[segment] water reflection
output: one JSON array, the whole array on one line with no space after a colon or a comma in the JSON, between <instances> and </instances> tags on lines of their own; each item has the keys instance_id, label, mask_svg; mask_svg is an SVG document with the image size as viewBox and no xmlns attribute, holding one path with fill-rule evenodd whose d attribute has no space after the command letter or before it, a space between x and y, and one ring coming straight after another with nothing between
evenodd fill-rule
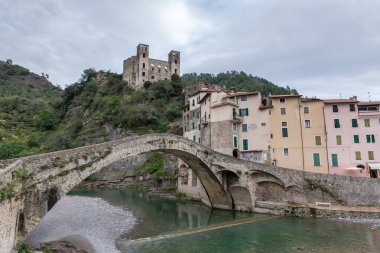
<instances>
[{"instance_id":1,"label":"water reflection","mask_svg":"<svg viewBox=\"0 0 380 253\"><path fill-rule=\"evenodd\" d=\"M231 221L238 219L256 216L266 216L258 214L225 211L221 210L213 210L196 202L192 202L183 200L164 198L166 197L153 196L137 190L125 189L75 189L69 193L73 195L80 195L92 197L98 197L102 198L113 205L124 207L132 211L139 221L138 225L124 237L128 239L133 239L153 236L170 232L198 228L214 224Z\"/></svg>"},{"instance_id":2,"label":"water reflection","mask_svg":"<svg viewBox=\"0 0 380 253\"><path fill-rule=\"evenodd\" d=\"M371 225L351 224L321 219L309 219L280 217L274 219L220 229L205 231L184 236L173 237L169 239L155 240L131 245L124 240L120 242L119 249L123 252L142 252L146 253L175 252L187 253L198 252L259 252L295 252L334 253L338 252L351 253L380 253L380 228L371 227ZM205 227L210 225L232 221L238 219L250 217L268 217L261 214L240 213L218 210L213 210L197 203L153 196L148 195L142 192L131 190L105 189L107 190L75 190L71 194L99 197L104 199L113 205L122 206L132 211L140 221L131 233L126 234L124 238L131 239L149 237L161 234L174 233L184 230Z\"/></svg>"}]
</instances>

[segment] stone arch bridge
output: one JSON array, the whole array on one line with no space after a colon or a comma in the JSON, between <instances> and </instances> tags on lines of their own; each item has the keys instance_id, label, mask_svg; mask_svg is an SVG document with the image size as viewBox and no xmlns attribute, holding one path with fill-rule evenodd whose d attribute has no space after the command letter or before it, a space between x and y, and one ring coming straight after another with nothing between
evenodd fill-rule
<instances>
[{"instance_id":1,"label":"stone arch bridge","mask_svg":"<svg viewBox=\"0 0 380 253\"><path fill-rule=\"evenodd\" d=\"M17 173L21 168L29 174L23 180L17 196L0 202L0 252L8 252L20 238L24 238L35 226L61 197L90 175L111 164L123 158L153 151L159 151L174 155L183 160L199 179L206 193L202 201L213 208L230 209L249 211L258 211L257 205L258 201L268 201L286 203L313 203L319 201L351 205L380 205L380 185L376 179L364 179L304 172L276 167L242 160L216 152L199 144L179 136L167 134L152 134L72 149L9 160L0 161L0 177L3 182L11 183Z\"/></svg>"}]
</instances>

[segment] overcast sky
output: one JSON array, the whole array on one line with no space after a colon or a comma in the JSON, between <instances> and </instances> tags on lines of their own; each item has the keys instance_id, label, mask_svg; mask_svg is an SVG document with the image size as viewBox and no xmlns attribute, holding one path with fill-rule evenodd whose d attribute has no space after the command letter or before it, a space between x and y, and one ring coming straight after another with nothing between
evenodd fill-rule
<instances>
[{"instance_id":1,"label":"overcast sky","mask_svg":"<svg viewBox=\"0 0 380 253\"><path fill-rule=\"evenodd\" d=\"M362 100L368 100L368 91L372 100L380 100L380 0L361 1L357 0L263 0L220 1L182 0L138 1L118 0L0 0L0 59L4 60L10 58L17 64L24 66L37 73L48 73L52 82L57 85L65 86L78 80L84 69L92 67L121 73L123 60L135 54L137 43L150 44L150 57L160 59L167 59L167 54L171 49L181 51L181 74L192 72L217 73L232 70L241 70L250 74L265 78L279 85L294 87L303 95L324 98L346 98L356 94Z\"/></svg>"}]
</instances>

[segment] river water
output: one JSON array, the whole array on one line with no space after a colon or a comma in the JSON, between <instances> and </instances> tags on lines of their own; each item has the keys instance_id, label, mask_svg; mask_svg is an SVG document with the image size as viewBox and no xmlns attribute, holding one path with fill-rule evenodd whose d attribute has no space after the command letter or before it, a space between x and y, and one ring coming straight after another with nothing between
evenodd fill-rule
<instances>
[{"instance_id":1,"label":"river water","mask_svg":"<svg viewBox=\"0 0 380 253\"><path fill-rule=\"evenodd\" d=\"M374 253L380 252L380 228L377 223L360 224L344 221L339 221L323 219L312 219L281 217L261 214L244 213L216 210L212 210L198 203L150 195L140 191L128 189L76 189L70 192L70 196L90 197L104 200L117 210L126 210L135 217L127 224L122 225L122 221L112 224L112 228L105 228L112 230L124 229L123 233L116 233L118 238L113 238L111 244L116 244L117 249L123 253L144 252L179 252L183 253L192 252L300 252L337 252ZM76 222L78 227L81 227L81 217ZM59 220L62 216L57 215L55 219ZM54 224L54 218L48 222ZM36 234L40 234L41 232L32 231ZM102 250L97 252L112 252ZM82 215L76 213L72 216ZM54 207L50 212L55 212Z\"/></svg>"}]
</instances>

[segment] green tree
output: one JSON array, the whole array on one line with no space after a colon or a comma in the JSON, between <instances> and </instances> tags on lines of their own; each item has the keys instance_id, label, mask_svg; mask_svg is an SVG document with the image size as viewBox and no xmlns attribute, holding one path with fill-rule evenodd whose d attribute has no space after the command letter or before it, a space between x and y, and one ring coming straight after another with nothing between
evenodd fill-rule
<instances>
[{"instance_id":1,"label":"green tree","mask_svg":"<svg viewBox=\"0 0 380 253\"><path fill-rule=\"evenodd\" d=\"M34 117L34 123L37 128L43 131L55 129L59 120L57 115L53 110L49 109L45 109L41 111Z\"/></svg>"}]
</instances>

